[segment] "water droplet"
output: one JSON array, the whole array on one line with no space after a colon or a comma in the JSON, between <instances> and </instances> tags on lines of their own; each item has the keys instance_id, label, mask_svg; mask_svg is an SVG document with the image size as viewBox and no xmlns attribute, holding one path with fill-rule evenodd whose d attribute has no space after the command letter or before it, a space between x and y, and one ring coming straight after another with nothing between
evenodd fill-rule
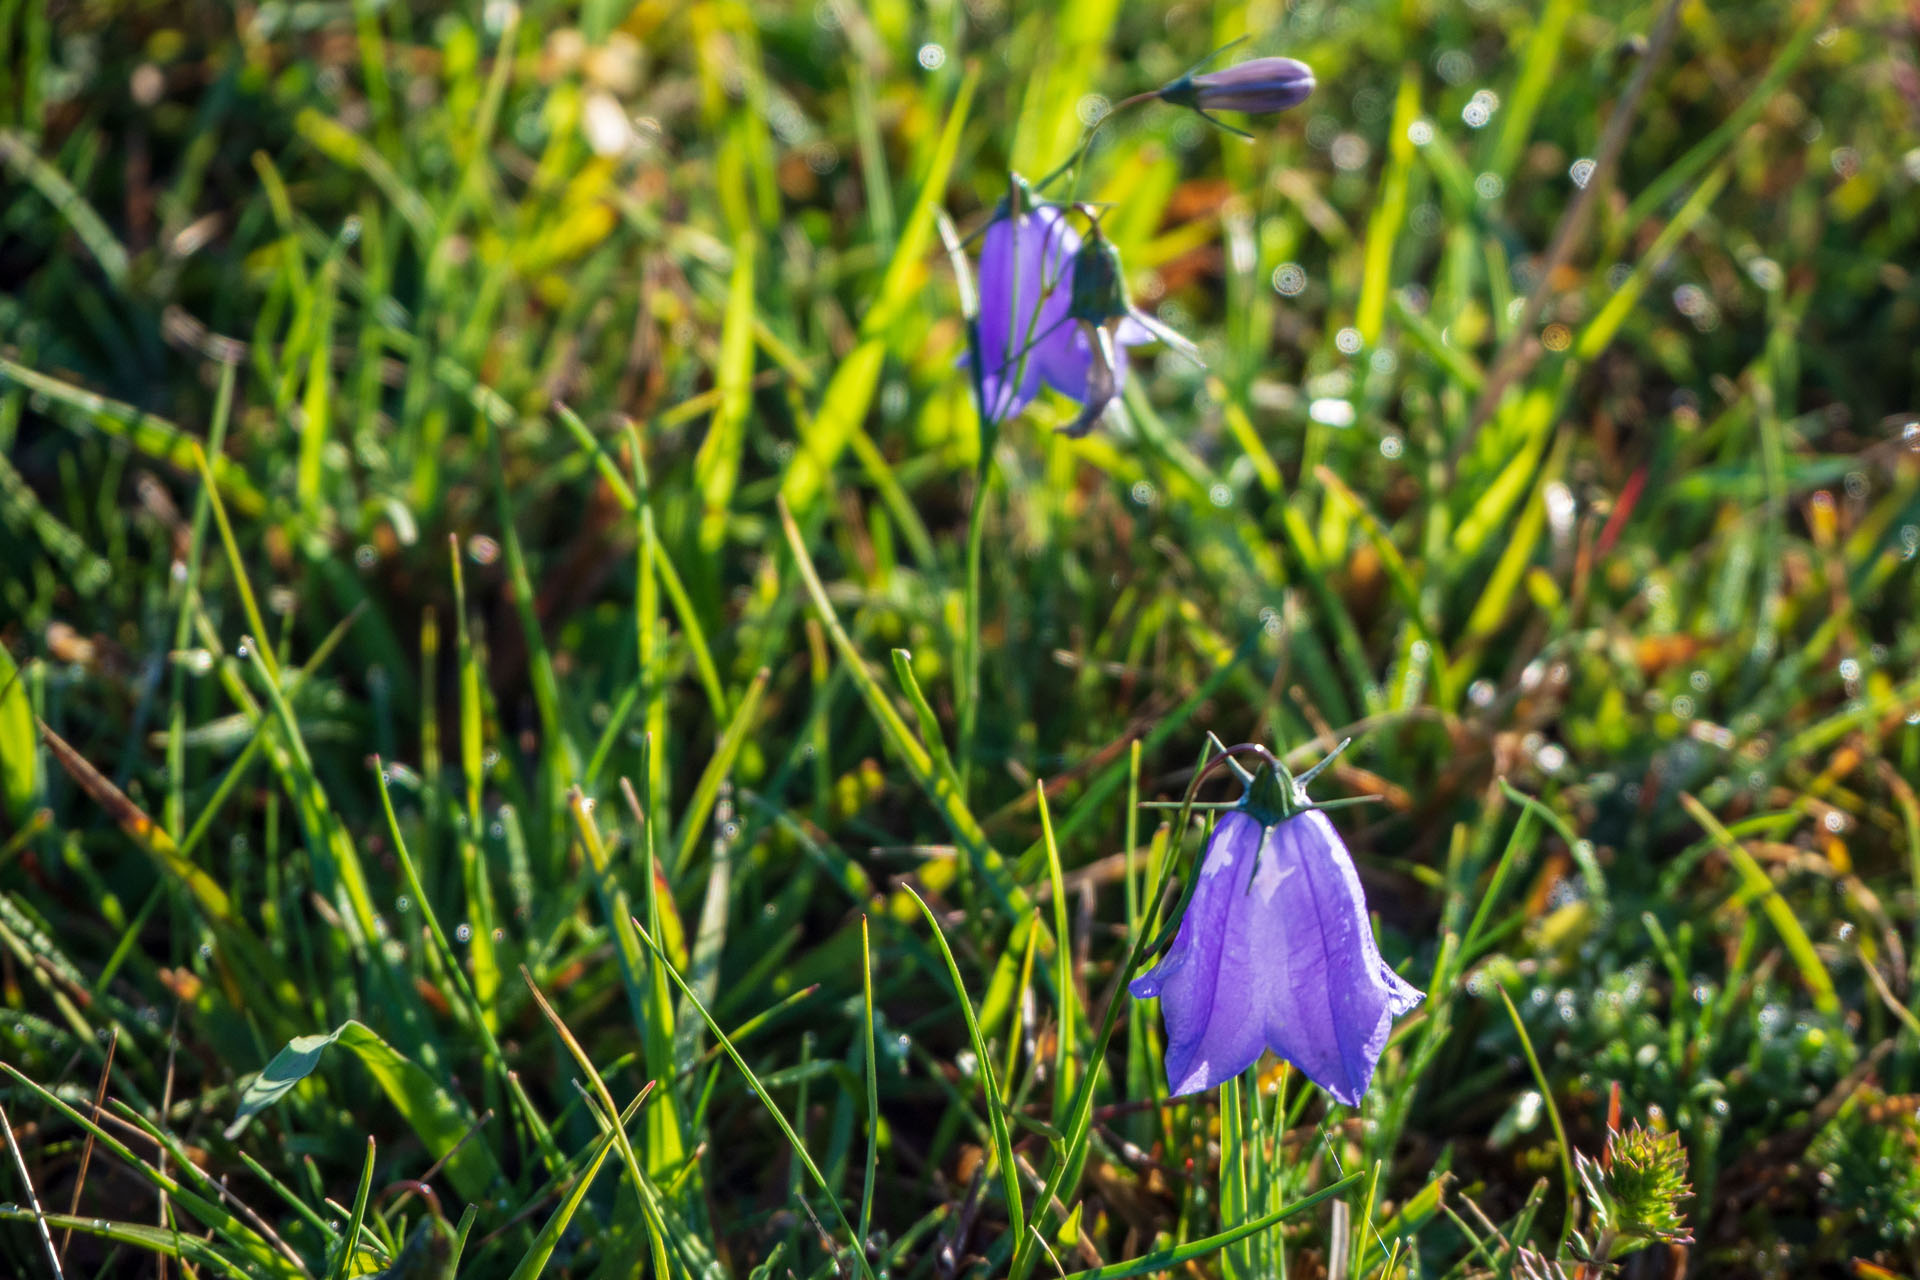
<instances>
[{"instance_id":1,"label":"water droplet","mask_svg":"<svg viewBox=\"0 0 1920 1280\"><path fill-rule=\"evenodd\" d=\"M945 48L937 43L929 42L922 45L918 51L917 60L923 68L930 71L938 69L944 65L947 56Z\"/></svg>"},{"instance_id":2,"label":"water droplet","mask_svg":"<svg viewBox=\"0 0 1920 1280\"><path fill-rule=\"evenodd\" d=\"M464 944L470 941L473 933L471 926L464 922L456 925L455 936L456 940Z\"/></svg>"},{"instance_id":3,"label":"water droplet","mask_svg":"<svg viewBox=\"0 0 1920 1280\"><path fill-rule=\"evenodd\" d=\"M396 910L403 914L411 910L412 903L410 897L406 895L400 895L395 902Z\"/></svg>"},{"instance_id":4,"label":"water droplet","mask_svg":"<svg viewBox=\"0 0 1920 1280\"><path fill-rule=\"evenodd\" d=\"M1276 267L1272 275L1272 283L1275 290L1284 296L1292 297L1302 293L1308 282L1308 276L1304 269L1294 262L1285 262Z\"/></svg>"}]
</instances>

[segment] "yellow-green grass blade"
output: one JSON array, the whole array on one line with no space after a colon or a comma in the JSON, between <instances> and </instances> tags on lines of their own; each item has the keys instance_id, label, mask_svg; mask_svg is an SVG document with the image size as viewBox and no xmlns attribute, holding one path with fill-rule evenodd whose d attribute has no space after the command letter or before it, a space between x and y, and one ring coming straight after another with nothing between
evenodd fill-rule
<instances>
[{"instance_id":1,"label":"yellow-green grass blade","mask_svg":"<svg viewBox=\"0 0 1920 1280\"><path fill-rule=\"evenodd\" d=\"M1732 863L1741 882L1740 897L1745 901L1756 901L1781 940L1811 994L1816 1009L1827 1018L1838 1018L1841 1006L1834 982L1795 911L1751 854L1698 799L1683 791L1678 798L1690 817L1704 829Z\"/></svg>"},{"instance_id":2,"label":"yellow-green grass blade","mask_svg":"<svg viewBox=\"0 0 1920 1280\"><path fill-rule=\"evenodd\" d=\"M837 1194L819 1169L806 1147L758 1077L691 987L650 934L641 928L640 936L653 951L656 963L665 971L688 1004L700 1017L780 1130L803 1167L829 1202L850 1243L850 1250L861 1275L868 1280L876 1280L863 1241L857 1237Z\"/></svg>"},{"instance_id":3,"label":"yellow-green grass blade","mask_svg":"<svg viewBox=\"0 0 1920 1280\"><path fill-rule=\"evenodd\" d=\"M196 452L201 446L197 438L171 421L38 372L0 354L0 376L40 395L106 434L125 441L135 451L191 474L197 469ZM256 516L266 511L266 498L240 468L223 456L215 456L210 470L217 486L243 515Z\"/></svg>"},{"instance_id":4,"label":"yellow-green grass blade","mask_svg":"<svg viewBox=\"0 0 1920 1280\"><path fill-rule=\"evenodd\" d=\"M826 387L822 402L783 479L780 494L790 510L808 513L827 484L831 470L870 408L893 326L912 303L918 291L937 211L949 180L978 79L978 67L969 70L949 114L915 206L904 225L878 291L859 328L860 343L840 365Z\"/></svg>"},{"instance_id":5,"label":"yellow-green grass blade","mask_svg":"<svg viewBox=\"0 0 1920 1280\"><path fill-rule=\"evenodd\" d=\"M906 890L928 923L947 970L963 1015L984 1093L988 1122L994 1145L995 1160L1002 1183L1012 1237L1016 1242L1016 1261L1024 1255L1019 1246L1026 1242L1026 1230L1019 1170L1012 1145L1005 1107L997 1080L991 1067L992 1057L980 1027L957 962L931 909L910 886ZM1036 1208L1036 1216L1044 1211L1045 1205Z\"/></svg>"}]
</instances>

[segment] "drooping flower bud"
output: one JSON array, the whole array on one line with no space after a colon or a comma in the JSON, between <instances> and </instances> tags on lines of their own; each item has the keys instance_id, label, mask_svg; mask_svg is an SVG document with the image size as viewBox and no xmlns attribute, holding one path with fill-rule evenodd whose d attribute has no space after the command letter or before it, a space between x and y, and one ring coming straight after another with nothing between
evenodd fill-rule
<instances>
[{"instance_id":1,"label":"drooping flower bud","mask_svg":"<svg viewBox=\"0 0 1920 1280\"><path fill-rule=\"evenodd\" d=\"M1220 71L1196 74L1190 72L1157 91L1162 101L1191 108L1218 125L1209 112L1216 110L1230 110L1255 114L1280 112L1302 104L1317 86L1311 68L1296 59L1275 56L1251 59Z\"/></svg>"}]
</instances>

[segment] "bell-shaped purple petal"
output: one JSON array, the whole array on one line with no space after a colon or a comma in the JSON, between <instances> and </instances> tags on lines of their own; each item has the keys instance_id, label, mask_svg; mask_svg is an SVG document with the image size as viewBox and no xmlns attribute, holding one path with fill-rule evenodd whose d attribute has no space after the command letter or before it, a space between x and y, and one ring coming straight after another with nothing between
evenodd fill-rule
<instances>
[{"instance_id":1,"label":"bell-shaped purple petal","mask_svg":"<svg viewBox=\"0 0 1920 1280\"><path fill-rule=\"evenodd\" d=\"M1272 113L1286 110L1305 101L1317 85L1312 70L1298 60L1282 57L1263 57L1245 61L1219 71L1192 76L1190 94L1193 104L1203 110L1225 109L1251 113Z\"/></svg>"},{"instance_id":2,"label":"bell-shaped purple petal","mask_svg":"<svg viewBox=\"0 0 1920 1280\"><path fill-rule=\"evenodd\" d=\"M1095 342L1086 325L1072 324L1071 341L1049 345L1046 354L1047 358L1041 373L1045 383L1067 397L1090 406L1093 398L1089 388L1089 376L1095 372ZM1124 389L1128 367L1125 348L1155 341L1155 335L1131 316L1126 316L1109 330L1113 350L1111 399ZM1096 389L1105 390L1104 377L1095 377Z\"/></svg>"},{"instance_id":3,"label":"bell-shaped purple petal","mask_svg":"<svg viewBox=\"0 0 1920 1280\"><path fill-rule=\"evenodd\" d=\"M1165 1059L1169 1089L1176 1095L1201 1091L1236 1075L1256 1061L1265 1045L1261 984L1250 980L1260 965L1249 929L1247 883L1262 837L1262 827L1248 814L1235 810L1220 817L1200 862L1197 882L1171 948L1153 969L1133 980L1128 989L1136 998L1160 997L1167 1036Z\"/></svg>"},{"instance_id":4,"label":"bell-shaped purple petal","mask_svg":"<svg viewBox=\"0 0 1920 1280\"><path fill-rule=\"evenodd\" d=\"M980 261L978 329L982 361L983 417L998 422L1016 415L1036 397L1046 368L1071 367L1077 356L1074 348L1075 326L1067 321L1073 259L1081 240L1060 210L1044 206L1018 216L998 218L985 230Z\"/></svg>"},{"instance_id":5,"label":"bell-shaped purple petal","mask_svg":"<svg viewBox=\"0 0 1920 1280\"><path fill-rule=\"evenodd\" d=\"M1131 984L1136 997L1160 996L1168 1034L1166 1057L1169 1087L1176 1094L1195 1093L1228 1078L1254 1063L1263 1047L1270 1047L1344 1104L1356 1105L1369 1086L1394 1018L1412 1009L1424 997L1385 966L1371 933L1361 886L1346 848L1324 814L1309 809L1263 830L1255 819L1237 810L1221 819L1203 857L1196 888L1174 944L1158 966Z\"/></svg>"}]
</instances>

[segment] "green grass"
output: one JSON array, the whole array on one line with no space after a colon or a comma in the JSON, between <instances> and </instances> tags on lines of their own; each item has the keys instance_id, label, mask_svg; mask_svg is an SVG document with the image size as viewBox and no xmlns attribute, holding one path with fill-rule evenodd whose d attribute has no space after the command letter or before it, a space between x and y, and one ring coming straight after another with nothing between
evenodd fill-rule
<instances>
[{"instance_id":1,"label":"green grass","mask_svg":"<svg viewBox=\"0 0 1920 1280\"><path fill-rule=\"evenodd\" d=\"M47 6L0 1L0 1111L0 1258L23 1275L496 1276L1510 1276L1604 1239L1629 1276L1676 1275L1671 1246L1632 1236L1635 1136L1607 1168L1609 1116L1681 1137L1689 1275L1916 1274L1920 1252L1920 663L1920 179L1910 13L1890 0L1654 3L938 4L624 4ZM1380 798L1335 817L1357 856L1387 959L1424 990L1356 1114L1274 1061L1200 1099L1166 1101L1158 1015L1123 994L1164 933L1204 829L1179 799L1210 731L1311 758L1354 736L1318 794ZM1155 87L1240 34L1315 67L1319 92L1243 142L1158 103L1116 119L1073 181L1123 255L1135 299L1202 345L1208 367L1145 353L1114 419L1080 442L1060 400L982 435L942 217L967 234L1007 188L1066 159L1095 104Z\"/></svg>"}]
</instances>

